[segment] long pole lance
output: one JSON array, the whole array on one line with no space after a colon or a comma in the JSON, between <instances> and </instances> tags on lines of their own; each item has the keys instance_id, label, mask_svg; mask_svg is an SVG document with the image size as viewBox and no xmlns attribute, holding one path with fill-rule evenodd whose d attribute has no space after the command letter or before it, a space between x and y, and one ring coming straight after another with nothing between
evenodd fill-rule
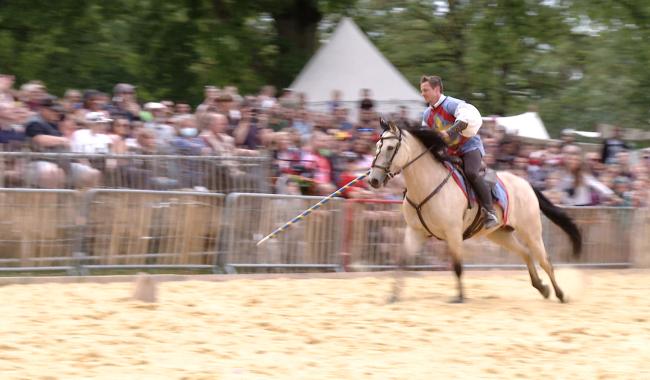
<instances>
[{"instance_id":1,"label":"long pole lance","mask_svg":"<svg viewBox=\"0 0 650 380\"><path fill-rule=\"evenodd\" d=\"M282 226L278 228L268 235L259 241L256 245L259 246L267 240L273 238L290 227L292 225L303 219L315 210L319 209L322 205L326 203L334 197L340 194L347 189L359 181L363 179L369 175L370 171L369 169L367 172L359 176L348 183L344 186L340 188L336 191L323 199L286 223Z\"/></svg>"}]
</instances>

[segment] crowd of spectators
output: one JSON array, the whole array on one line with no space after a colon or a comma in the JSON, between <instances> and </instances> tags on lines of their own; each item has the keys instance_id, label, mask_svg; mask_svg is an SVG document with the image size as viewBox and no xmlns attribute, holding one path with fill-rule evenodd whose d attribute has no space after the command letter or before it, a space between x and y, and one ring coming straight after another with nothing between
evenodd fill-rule
<instances>
[{"instance_id":1,"label":"crowd of spectators","mask_svg":"<svg viewBox=\"0 0 650 380\"><path fill-rule=\"evenodd\" d=\"M41 152L68 152L88 154L197 155L267 157L273 161L272 188L276 193L322 195L330 193L365 171L371 164L380 130L371 91L362 88L357 105L344 104L335 90L325 112L308 111L305 96L286 90L277 93L272 86L265 86L255 95L242 95L233 85L222 88L205 86L203 102L195 107L184 101L161 100L142 104L138 101L136 86L124 83L116 84L110 94L95 90L67 90L60 99L50 95L44 83L32 80L15 89L13 76L0 74L0 142L5 150L29 150ZM650 151L636 151L633 155L618 131L604 142L602 151L585 151L566 134L559 140L529 143L507 134L497 126L486 123L480 130L486 149L485 164L498 170L509 170L527 179L546 194L555 203L565 205L648 206ZM40 161L31 164L21 175L42 187L59 187L64 178L71 177L78 186L101 186L103 167L88 161L77 161L64 168L54 162ZM377 191L360 183L345 193L345 197L402 199L403 186L398 177L387 188ZM400 126L419 125L419 120L408 117L405 107L390 115Z\"/></svg>"}]
</instances>

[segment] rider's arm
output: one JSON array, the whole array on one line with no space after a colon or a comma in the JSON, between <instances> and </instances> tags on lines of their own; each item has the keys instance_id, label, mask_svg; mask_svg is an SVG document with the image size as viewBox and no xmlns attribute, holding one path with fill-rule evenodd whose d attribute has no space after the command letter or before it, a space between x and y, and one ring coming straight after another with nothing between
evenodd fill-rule
<instances>
[{"instance_id":1,"label":"rider's arm","mask_svg":"<svg viewBox=\"0 0 650 380\"><path fill-rule=\"evenodd\" d=\"M482 124L482 119L478 110L473 105L463 102L458 105L454 114L456 121L451 129L455 130L451 133L459 133L466 137L472 137L478 133L478 131ZM459 121L463 123L456 125Z\"/></svg>"}]
</instances>

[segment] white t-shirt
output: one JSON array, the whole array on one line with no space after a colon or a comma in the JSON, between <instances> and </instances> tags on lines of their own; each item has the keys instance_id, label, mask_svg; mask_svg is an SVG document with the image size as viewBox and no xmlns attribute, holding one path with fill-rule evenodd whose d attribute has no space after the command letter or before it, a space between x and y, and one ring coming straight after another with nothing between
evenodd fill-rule
<instances>
[{"instance_id":1,"label":"white t-shirt","mask_svg":"<svg viewBox=\"0 0 650 380\"><path fill-rule=\"evenodd\" d=\"M101 133L94 133L89 129L81 129L73 132L71 139L71 151L75 153L110 153L111 149L112 139L109 135Z\"/></svg>"}]
</instances>

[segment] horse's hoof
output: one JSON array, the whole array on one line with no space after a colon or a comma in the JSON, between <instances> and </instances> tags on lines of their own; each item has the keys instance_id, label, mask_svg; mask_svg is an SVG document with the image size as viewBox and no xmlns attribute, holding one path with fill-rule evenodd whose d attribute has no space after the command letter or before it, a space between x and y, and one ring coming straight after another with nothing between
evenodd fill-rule
<instances>
[{"instance_id":1,"label":"horse's hoof","mask_svg":"<svg viewBox=\"0 0 650 380\"><path fill-rule=\"evenodd\" d=\"M390 304L396 303L399 302L399 297L395 295L392 295L387 299L387 303Z\"/></svg>"},{"instance_id":2,"label":"horse's hoof","mask_svg":"<svg viewBox=\"0 0 650 380\"><path fill-rule=\"evenodd\" d=\"M542 289L540 289L540 293L542 294L545 299L548 299L550 294L550 290L548 285L542 285Z\"/></svg>"},{"instance_id":3,"label":"horse's hoof","mask_svg":"<svg viewBox=\"0 0 650 380\"><path fill-rule=\"evenodd\" d=\"M464 297L460 296L456 297L454 297L449 300L448 302L453 304L457 304L464 303Z\"/></svg>"}]
</instances>

